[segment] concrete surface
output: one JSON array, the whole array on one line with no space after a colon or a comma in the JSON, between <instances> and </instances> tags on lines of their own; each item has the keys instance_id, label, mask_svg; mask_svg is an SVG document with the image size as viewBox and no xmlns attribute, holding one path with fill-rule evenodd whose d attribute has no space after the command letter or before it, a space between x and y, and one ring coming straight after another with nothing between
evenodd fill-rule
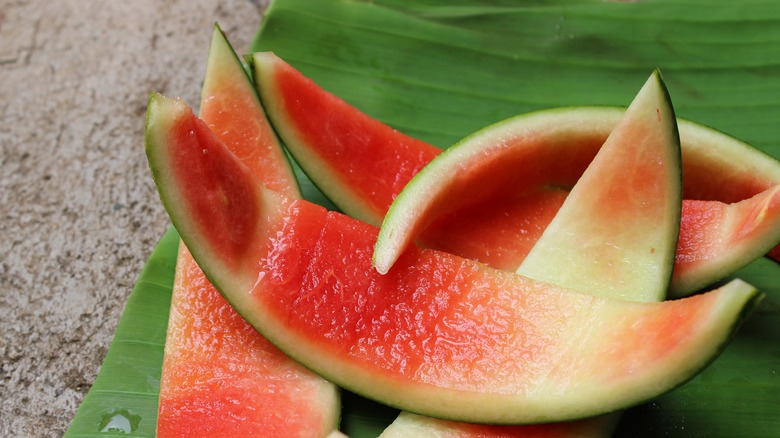
<instances>
[{"instance_id":1,"label":"concrete surface","mask_svg":"<svg viewBox=\"0 0 780 438\"><path fill-rule=\"evenodd\" d=\"M0 437L61 436L94 379L108 347L127 298L146 258L167 226L167 219L156 196L143 154L143 124L148 93L153 90L182 97L196 106L213 22L218 21L239 51L246 49L258 26L268 0L158 0L105 1L91 0L0 0L0 376Z\"/></svg>"}]
</instances>

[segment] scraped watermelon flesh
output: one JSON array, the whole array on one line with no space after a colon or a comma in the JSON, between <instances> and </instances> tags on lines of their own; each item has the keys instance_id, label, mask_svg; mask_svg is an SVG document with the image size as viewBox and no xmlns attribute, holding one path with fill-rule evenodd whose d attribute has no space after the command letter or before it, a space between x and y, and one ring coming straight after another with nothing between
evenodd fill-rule
<instances>
[{"instance_id":1,"label":"scraped watermelon flesh","mask_svg":"<svg viewBox=\"0 0 780 438\"><path fill-rule=\"evenodd\" d=\"M249 295L256 301L257 326L280 345L290 346L289 354L346 386L395 406L436 416L458 416L470 421L508 421L497 403L482 411L470 402L457 406L464 393L488 393L500 399L502 394L519 394L544 408L525 406L526 400L511 409L538 416L533 421L573 418L563 414L570 409L579 412L573 416L597 414L621 406L612 404L621 397L619 390L599 395L601 389L621 386L638 375L667 367L669 360L686 369L691 358L671 359L682 351L688 354L703 347L692 344L726 294L739 301L740 289L726 290L681 301L667 302L668 310L651 316L627 303L596 303L595 298L571 294L508 274L486 271L478 265L440 253L409 250L387 276L371 274L370 257L377 230L340 214L330 213L309 204L294 201L266 249L267 256L258 261L260 283ZM587 407L574 407L556 397L564 393L580 402L577 392L589 393ZM439 388L427 401L433 405L414 406L432 386ZM391 386L392 394L373 394L376 387ZM314 361L295 346L323 355ZM347 370L344 374L334 373L328 362Z\"/></svg>"},{"instance_id":2,"label":"scraped watermelon flesh","mask_svg":"<svg viewBox=\"0 0 780 438\"><path fill-rule=\"evenodd\" d=\"M421 380L428 384L452 386L463 391L498 391L505 382L497 383L496 374L505 369L515 386L526 387L542 374L552 379L579 376L593 385L599 374L588 363L619 380L642 368L649 368L685 343L709 312L712 298L705 294L694 312L690 309L629 321L618 315L599 315L605 319L596 321L580 312L599 300L589 296L569 294L550 284L538 283L512 274L486 270L478 265L443 253L409 249L387 275L372 273L370 258L378 230L353 219L298 200L292 203L257 264L261 279L250 294L272 315L285 318L280 323L312 344L327 340L335 355L361 360L378 374L395 375L412 381ZM581 343L593 343L588 355L573 362L561 361L554 339L566 338L569 329L588 331L609 323L612 341L580 339ZM640 304L615 301L607 306L639 308ZM645 338L643 348L619 340ZM648 356L639 362L635 357L644 348ZM684 300L664 304L686 308ZM522 308L522 319L514 320L513 315ZM451 381L455 375L470 377ZM532 353L537 356L532 360L525 356Z\"/></svg>"},{"instance_id":3,"label":"scraped watermelon flesh","mask_svg":"<svg viewBox=\"0 0 780 438\"><path fill-rule=\"evenodd\" d=\"M313 407L338 407L338 397L331 384L291 360L264 338L235 311L206 279L184 245L179 250L177 274L169 323L164 382L161 388L157 430L158 436L232 436L239 430L243 436L273 437L324 436L335 428L338 412Z\"/></svg>"}]
</instances>

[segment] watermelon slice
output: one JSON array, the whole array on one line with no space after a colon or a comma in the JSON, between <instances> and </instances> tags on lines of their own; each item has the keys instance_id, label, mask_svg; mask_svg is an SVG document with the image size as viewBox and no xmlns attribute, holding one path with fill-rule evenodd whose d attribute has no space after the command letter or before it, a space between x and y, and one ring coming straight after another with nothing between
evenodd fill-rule
<instances>
[{"instance_id":1,"label":"watermelon slice","mask_svg":"<svg viewBox=\"0 0 780 438\"><path fill-rule=\"evenodd\" d=\"M420 236L421 244L485 262L498 269L515 270L552 219L566 196L622 116L623 110L616 108L565 108L538 112L501 122L470 138L476 148L501 148L496 142L510 136L517 139L515 161L526 171L494 174L482 181L494 183L492 187L477 186L458 194L456 203L450 201L425 220L428 226ZM328 93L272 53L256 53L252 59L255 82L272 123L290 152L308 175L343 212L378 226L392 201L414 175L441 151L398 132L361 112L337 97ZM680 120L678 124L682 148L684 205L693 199L734 203L753 197L780 184L780 162L732 138L700 125ZM674 295L688 294L722 278L767 252L780 242L778 235L766 231L778 228L778 218L765 214L766 225L737 252L730 247L696 246L681 249L687 256L677 260L671 290ZM694 224L713 224L703 220L686 220L684 216L694 210L684 207L680 241L687 242L707 236L712 243L721 238L721 230L687 229ZM495 165L510 168L506 158L491 151ZM697 248L703 248L704 254L690 255ZM689 267L685 262L696 259L698 263ZM724 209L723 205L713 205L714 210ZM710 262L718 267L708 270Z\"/></svg>"},{"instance_id":2,"label":"watermelon slice","mask_svg":"<svg viewBox=\"0 0 780 438\"><path fill-rule=\"evenodd\" d=\"M392 201L415 173L442 151L438 148L403 134L357 110L334 96L327 93L280 58L269 52L259 52L252 55L250 64L257 87L269 118L290 152L310 178L335 205L350 215L367 223L379 226Z\"/></svg>"},{"instance_id":3,"label":"watermelon slice","mask_svg":"<svg viewBox=\"0 0 780 438\"><path fill-rule=\"evenodd\" d=\"M636 301L660 301L664 299L672 276L680 224L682 198L680 144L675 115L670 97L657 69L647 81L570 193L566 200L518 269L517 273L582 292Z\"/></svg>"},{"instance_id":4,"label":"watermelon slice","mask_svg":"<svg viewBox=\"0 0 780 438\"><path fill-rule=\"evenodd\" d=\"M415 413L470 422L521 423L560 421L601 414L652 398L686 381L714 358L762 296L746 283L736 280L713 292L661 303L635 303L580 294L442 252L413 248L405 253L387 275L379 275L370 264L377 228L305 201L291 200L267 189L224 146L182 101L153 94L148 103L146 140L149 163L163 203L180 235L209 279L245 319L288 355L335 383L367 397Z\"/></svg>"},{"instance_id":5,"label":"watermelon slice","mask_svg":"<svg viewBox=\"0 0 780 438\"><path fill-rule=\"evenodd\" d=\"M212 36L201 95L200 110L202 120L209 126L235 155L259 176L268 188L290 197L301 197L300 191L290 162L283 150L276 135L270 125L250 77L229 42L219 28L215 26Z\"/></svg>"},{"instance_id":6,"label":"watermelon slice","mask_svg":"<svg viewBox=\"0 0 780 438\"><path fill-rule=\"evenodd\" d=\"M157 436L260 436L264 437L323 436L339 427L340 401L336 387L287 357L244 321L207 280L185 246L180 245L177 263L160 388ZM265 117L253 87L240 62L219 28L213 31L201 103L202 118L234 155L270 187L293 198L298 196L298 189L289 164Z\"/></svg>"},{"instance_id":7,"label":"watermelon slice","mask_svg":"<svg viewBox=\"0 0 780 438\"><path fill-rule=\"evenodd\" d=\"M722 278L742 267L748 262L759 258L772 243L780 240L780 184L749 198L733 204L702 201L689 201L683 204L682 227L690 232L680 234L676 256L676 266L692 275L678 275L673 278L673 296L681 296L682 292L694 290L705 285L709 279ZM779 261L777 250L776 246L769 254Z\"/></svg>"}]
</instances>

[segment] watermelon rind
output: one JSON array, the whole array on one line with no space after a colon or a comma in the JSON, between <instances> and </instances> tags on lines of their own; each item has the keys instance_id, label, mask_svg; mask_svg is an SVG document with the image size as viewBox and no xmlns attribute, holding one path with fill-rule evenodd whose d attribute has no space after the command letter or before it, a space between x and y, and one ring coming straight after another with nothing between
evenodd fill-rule
<instances>
[{"instance_id":1,"label":"watermelon rind","mask_svg":"<svg viewBox=\"0 0 780 438\"><path fill-rule=\"evenodd\" d=\"M680 225L682 197L682 175L679 137L672 101L660 73L657 69L649 78L574 187L552 221L518 268L517 273L582 292L638 301L660 301L666 298L674 264Z\"/></svg>"},{"instance_id":2,"label":"watermelon rind","mask_svg":"<svg viewBox=\"0 0 780 438\"><path fill-rule=\"evenodd\" d=\"M301 191L294 173L292 162L283 147L267 116L250 75L219 25L214 24L203 85L201 89L201 118L211 125L220 122L219 131L229 132L231 130L240 131L233 137L239 137L236 145L245 156L241 156L241 160L251 160L254 164L252 168L262 169L267 172L262 176L265 185L270 189L290 197L301 197ZM209 121L203 113L212 106L216 107L211 112L215 121ZM223 113L234 119L224 119ZM264 137L256 137L257 132L261 132ZM235 111L241 107L244 111Z\"/></svg>"},{"instance_id":3,"label":"watermelon rind","mask_svg":"<svg viewBox=\"0 0 780 438\"><path fill-rule=\"evenodd\" d=\"M183 244L177 256L176 271L164 355L156 430L157 436L278 435L303 437L318 433L323 435L338 428L340 413L340 396L336 387L293 361L267 342L243 320L205 278L203 274ZM290 164L268 122L250 78L219 25L214 24L201 97L202 120L219 133L229 149L270 187L292 197L301 196Z\"/></svg>"}]
</instances>

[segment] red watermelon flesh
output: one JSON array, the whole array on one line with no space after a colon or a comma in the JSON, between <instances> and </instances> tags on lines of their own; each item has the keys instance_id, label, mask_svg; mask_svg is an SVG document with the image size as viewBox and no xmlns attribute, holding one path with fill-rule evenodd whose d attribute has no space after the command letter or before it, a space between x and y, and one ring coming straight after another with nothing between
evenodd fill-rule
<instances>
[{"instance_id":1,"label":"red watermelon flesh","mask_svg":"<svg viewBox=\"0 0 780 438\"><path fill-rule=\"evenodd\" d=\"M157 437L194 436L322 437L339 426L340 400L335 387L289 358L264 338L240 316L208 281L184 245L180 245L177 263L162 373L157 428ZM226 146L248 169L272 188L291 197L298 197L297 184L282 149L265 118L254 90L238 59L219 29L215 26L202 95L201 110L203 118ZM182 157L182 165L186 166L186 157Z\"/></svg>"},{"instance_id":2,"label":"red watermelon flesh","mask_svg":"<svg viewBox=\"0 0 780 438\"><path fill-rule=\"evenodd\" d=\"M173 297L166 345L157 436L215 436L250 436L283 438L298 436L322 437L337 427L339 399L332 385L287 357L242 319L207 280L183 244L177 262L177 274Z\"/></svg>"},{"instance_id":3,"label":"red watermelon flesh","mask_svg":"<svg viewBox=\"0 0 780 438\"><path fill-rule=\"evenodd\" d=\"M587 296L488 267L477 262L433 250L409 249L387 275L379 275L370 265L377 228L304 201L289 200L265 189L180 101L155 95L150 98L146 135L148 160L163 203L178 231L207 276L244 318L287 354L339 385L387 404L421 414L475 422L514 423L565 420L600 414L651 398L684 382L714 358L761 295L744 283L735 281L718 290L681 300L658 303L635 303ZM220 202L200 202L203 195ZM184 170L180 157L189 157Z\"/></svg>"},{"instance_id":4,"label":"red watermelon flesh","mask_svg":"<svg viewBox=\"0 0 780 438\"><path fill-rule=\"evenodd\" d=\"M700 277L717 278L724 272L731 272L746 259L752 260L761 256L762 252L760 248L780 238L780 184L740 202L729 204L709 201L690 201L683 204L683 227L691 231L680 235L676 256L676 268L688 271L706 271L699 274ZM692 290L698 285L683 285L684 277L678 277L676 290ZM720 230L718 234L705 232L705 230ZM776 247L770 254L776 252Z\"/></svg>"},{"instance_id":5,"label":"red watermelon flesh","mask_svg":"<svg viewBox=\"0 0 780 438\"><path fill-rule=\"evenodd\" d=\"M447 187L449 197L440 201L428 219L429 225L419 236L421 245L442 249L504 269L515 270L564 201L561 194L573 186L622 116L623 110L615 108L576 108L556 111L568 121L521 139L526 144L516 157L514 167L495 159L486 166L488 178L470 178L467 189ZM441 151L396 131L363 113L320 87L272 53L257 53L252 56L255 81L272 123L291 153L310 177L337 206L349 215L379 226L392 200L415 174ZM780 162L734 139L694 123L680 120L678 124L682 147L684 204L693 199L732 203L749 198L780 184ZM722 277L687 279L687 266L676 266L672 290L677 294L690 294L690 287L699 288ZM759 249L765 252L778 243L764 236ZM686 228L695 221L683 221L681 235L703 232ZM713 254L701 254L697 259L711 261ZM742 257L739 267L753 260Z\"/></svg>"},{"instance_id":6,"label":"red watermelon flesh","mask_svg":"<svg viewBox=\"0 0 780 438\"><path fill-rule=\"evenodd\" d=\"M445 214L434 219L424 232L424 246L435 248L461 256L481 261L495 268L513 272L534 246L558 211L568 195L568 190L538 187L509 198L504 197L499 201L491 197L475 202L468 208Z\"/></svg>"}]
</instances>

